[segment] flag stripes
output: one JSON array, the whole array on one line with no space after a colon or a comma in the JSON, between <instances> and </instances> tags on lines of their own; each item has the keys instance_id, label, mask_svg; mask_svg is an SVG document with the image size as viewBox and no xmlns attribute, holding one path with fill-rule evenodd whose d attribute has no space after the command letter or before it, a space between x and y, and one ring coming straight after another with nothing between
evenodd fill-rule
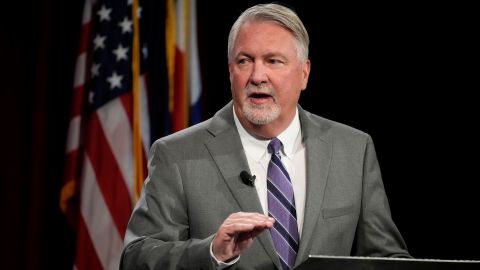
<instances>
[{"instance_id":1,"label":"flag stripes","mask_svg":"<svg viewBox=\"0 0 480 270\"><path fill-rule=\"evenodd\" d=\"M92 164L92 168L94 175L89 175L89 177L95 177L102 196L107 206L112 214L113 219L116 226L119 231L125 231L129 216L129 213L121 209L131 209L130 200L124 200L130 196L128 190L123 182L125 181L121 174L112 152L98 122L97 117L93 117L92 125L90 128L91 131L88 138L92 143L89 143L86 147L87 158ZM83 181L91 180L84 177ZM84 191L82 188L82 194Z\"/></svg>"},{"instance_id":2,"label":"flag stripes","mask_svg":"<svg viewBox=\"0 0 480 270\"><path fill-rule=\"evenodd\" d=\"M84 164L83 172L85 176L82 186L81 207L81 217L82 217L91 242L104 269L118 269L120 256L123 246L123 231L118 230L113 221L115 213L111 212L103 195L106 193L101 191L101 188L98 184L98 177L96 179L92 161L86 157ZM89 260L88 254L81 253L81 250L78 251L75 264L83 260Z\"/></svg>"},{"instance_id":3,"label":"flag stripes","mask_svg":"<svg viewBox=\"0 0 480 270\"><path fill-rule=\"evenodd\" d=\"M200 111L190 112L188 107L195 102L200 106L201 88L196 39L195 21L186 18L195 14L195 1L183 0L176 1L172 0L157 1L151 0L86 0L84 10L73 84L70 117L66 146L64 176L64 184L61 191L60 207L76 231L76 248L74 269L118 269L123 245L123 239L129 219L147 172L146 164L147 154L153 140L201 120ZM175 19L172 35L184 40L174 39L172 43L178 58L168 58L167 41L169 30L165 27L167 18ZM169 99L177 100L176 105L168 108ZM177 23L185 27L174 28ZM152 75L147 74L152 70L156 72ZM167 72L173 76L168 80ZM163 29L155 28L163 24ZM167 58L172 62L167 66ZM194 80L188 74L194 74ZM169 86L174 88L169 93ZM154 58L149 58L150 52ZM196 64L190 65L190 60ZM168 111L168 117L163 113Z\"/></svg>"},{"instance_id":4,"label":"flag stripes","mask_svg":"<svg viewBox=\"0 0 480 270\"><path fill-rule=\"evenodd\" d=\"M77 233L76 254L75 258L83 258L85 257L90 259L86 260L76 260L74 267L76 269L102 269L103 267L100 261L94 246L93 247L93 242L88 231L83 217L80 217L78 224Z\"/></svg>"},{"instance_id":5,"label":"flag stripes","mask_svg":"<svg viewBox=\"0 0 480 270\"><path fill-rule=\"evenodd\" d=\"M200 67L198 57L196 21L196 1L192 0L167 0L167 32L166 36L168 69L169 71L170 85L169 108L172 115L172 131L178 131L190 125L200 122L201 118L201 90Z\"/></svg>"},{"instance_id":6,"label":"flag stripes","mask_svg":"<svg viewBox=\"0 0 480 270\"><path fill-rule=\"evenodd\" d=\"M197 19L196 14L197 6L195 0L189 0L188 27L188 55L187 53L188 61L188 80L187 80L190 98L189 104L190 106L189 118L190 124L195 124L201 121L201 85L200 65L198 53L197 30Z\"/></svg>"}]
</instances>

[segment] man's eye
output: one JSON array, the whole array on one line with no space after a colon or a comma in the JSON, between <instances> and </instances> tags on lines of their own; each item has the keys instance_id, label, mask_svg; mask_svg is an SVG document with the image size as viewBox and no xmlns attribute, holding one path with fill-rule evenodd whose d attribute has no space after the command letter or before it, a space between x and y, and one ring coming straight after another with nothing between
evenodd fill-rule
<instances>
[{"instance_id":1,"label":"man's eye","mask_svg":"<svg viewBox=\"0 0 480 270\"><path fill-rule=\"evenodd\" d=\"M238 60L238 64L245 64L249 62L249 59L247 58L242 58Z\"/></svg>"},{"instance_id":2,"label":"man's eye","mask_svg":"<svg viewBox=\"0 0 480 270\"><path fill-rule=\"evenodd\" d=\"M271 64L278 64L282 63L282 61L278 59L270 59L267 61Z\"/></svg>"}]
</instances>

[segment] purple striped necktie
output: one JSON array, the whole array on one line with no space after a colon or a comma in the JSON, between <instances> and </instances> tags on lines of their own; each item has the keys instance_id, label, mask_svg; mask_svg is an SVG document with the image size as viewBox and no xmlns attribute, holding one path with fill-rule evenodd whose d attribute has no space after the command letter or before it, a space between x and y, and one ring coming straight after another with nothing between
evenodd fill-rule
<instances>
[{"instance_id":1,"label":"purple striped necktie","mask_svg":"<svg viewBox=\"0 0 480 270\"><path fill-rule=\"evenodd\" d=\"M282 147L282 142L277 138L273 138L269 144L268 149L272 154L270 162L268 166L267 179L268 203L268 209L269 215L275 219L274 227L270 230L274 245L284 270L289 269L293 267L298 250L299 242L299 237L293 189L289 175L281 161L280 150Z\"/></svg>"}]
</instances>

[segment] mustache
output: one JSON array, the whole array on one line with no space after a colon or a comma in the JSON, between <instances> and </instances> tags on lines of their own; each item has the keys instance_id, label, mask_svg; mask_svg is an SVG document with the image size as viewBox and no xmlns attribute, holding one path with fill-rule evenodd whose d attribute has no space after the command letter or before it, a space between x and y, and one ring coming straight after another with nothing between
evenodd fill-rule
<instances>
[{"instance_id":1,"label":"mustache","mask_svg":"<svg viewBox=\"0 0 480 270\"><path fill-rule=\"evenodd\" d=\"M260 94L269 95L275 98L276 96L276 90L272 87L268 85L265 84L257 85L250 84L244 89L247 96L250 96L254 94Z\"/></svg>"}]
</instances>

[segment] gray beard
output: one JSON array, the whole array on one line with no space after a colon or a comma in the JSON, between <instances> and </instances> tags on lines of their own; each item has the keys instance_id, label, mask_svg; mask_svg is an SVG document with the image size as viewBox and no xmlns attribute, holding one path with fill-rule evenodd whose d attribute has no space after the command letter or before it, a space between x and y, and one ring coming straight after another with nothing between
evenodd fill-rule
<instances>
[{"instance_id":1,"label":"gray beard","mask_svg":"<svg viewBox=\"0 0 480 270\"><path fill-rule=\"evenodd\" d=\"M256 125L265 125L271 123L279 117L281 111L281 107L277 104L269 105L258 105L249 103L245 103L242 108L242 112L246 119L252 123Z\"/></svg>"}]
</instances>

